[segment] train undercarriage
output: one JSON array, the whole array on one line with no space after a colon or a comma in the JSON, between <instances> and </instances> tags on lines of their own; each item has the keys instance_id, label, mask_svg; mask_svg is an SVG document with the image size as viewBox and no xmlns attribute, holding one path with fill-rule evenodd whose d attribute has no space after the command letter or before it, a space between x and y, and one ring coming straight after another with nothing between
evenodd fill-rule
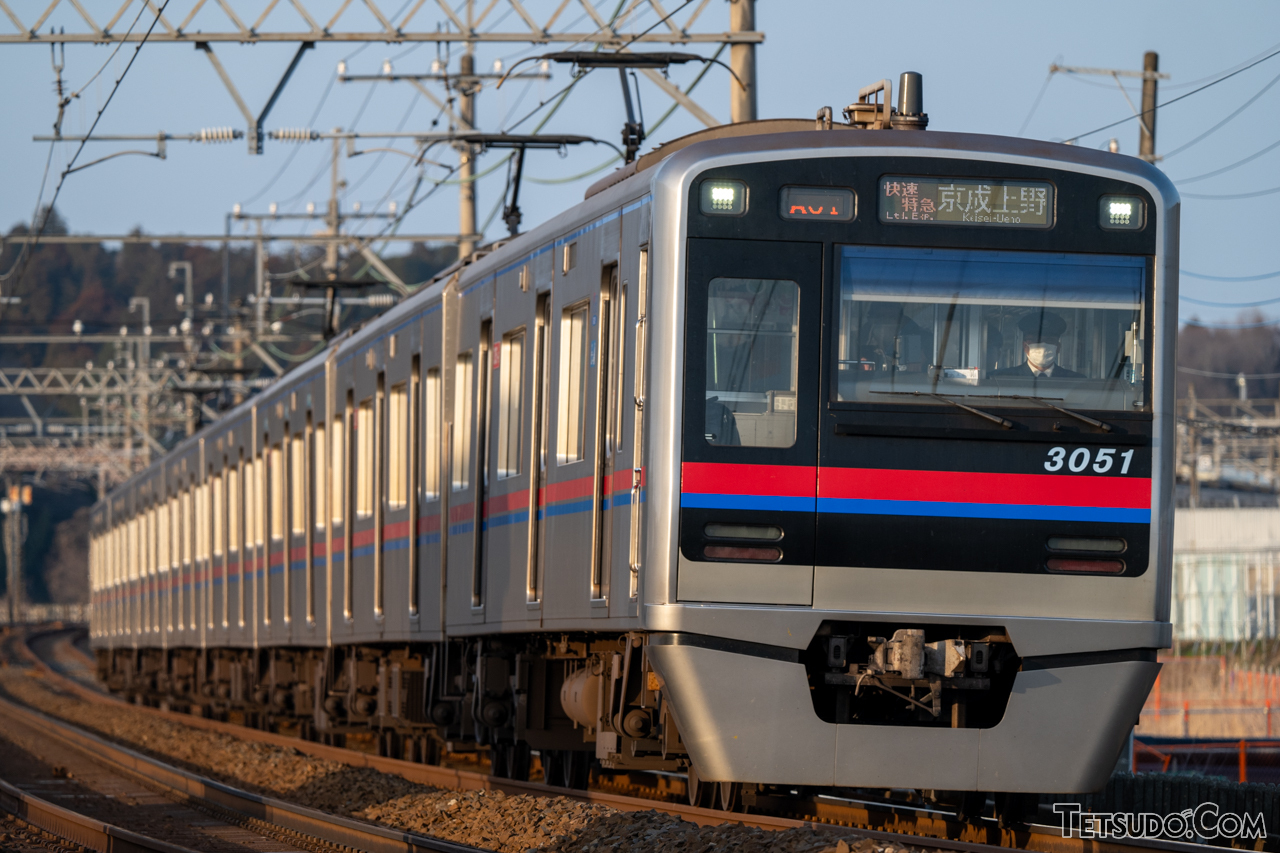
<instances>
[{"instance_id":1,"label":"train undercarriage","mask_svg":"<svg viewBox=\"0 0 1280 853\"><path fill-rule=\"evenodd\" d=\"M262 728L295 732L308 739L342 746L350 734L375 736L379 755L436 764L445 753L487 752L494 775L527 780L533 752L539 754L546 780L565 787L585 788L593 762L607 769L682 771L690 764L656 674L647 664L642 633L613 636L564 634L461 638L442 643L299 648L121 649L98 651L99 676L111 691L134 702Z\"/></svg>"},{"instance_id":2,"label":"train undercarriage","mask_svg":"<svg viewBox=\"0 0 1280 853\"><path fill-rule=\"evenodd\" d=\"M533 634L454 638L442 643L333 646L329 648L99 649L99 676L110 690L134 703L191 713L341 746L352 736L374 741L379 755L434 765L460 753L487 758L494 776L528 780L535 753L548 784L586 789L593 772L682 774L690 802L735 809L769 793L763 785L710 782L700 777L680 733L678 715L646 650L657 635L634 632L625 634ZM822 625L807 649L795 651L795 661L804 665L816 717L831 723L962 728L990 727L1000 721L1019 662L1001 628L904 628L891 625L832 622ZM929 796L941 800L957 797L937 791Z\"/></svg>"}]
</instances>

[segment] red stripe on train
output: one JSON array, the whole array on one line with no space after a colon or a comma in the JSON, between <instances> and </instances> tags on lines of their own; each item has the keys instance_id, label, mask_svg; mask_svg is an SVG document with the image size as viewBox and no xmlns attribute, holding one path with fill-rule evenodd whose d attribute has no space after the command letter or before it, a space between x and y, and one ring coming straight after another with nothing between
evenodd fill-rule
<instances>
[{"instance_id":1,"label":"red stripe on train","mask_svg":"<svg viewBox=\"0 0 1280 853\"><path fill-rule=\"evenodd\" d=\"M817 487L817 468L808 466L797 466L684 462L682 466L681 492L689 493L738 495L762 495L796 497L814 497Z\"/></svg>"},{"instance_id":2,"label":"red stripe on train","mask_svg":"<svg viewBox=\"0 0 1280 853\"><path fill-rule=\"evenodd\" d=\"M1032 474L822 467L818 472L818 496L823 498L1029 505L1051 504L1057 506L1102 507L1149 509L1151 505L1151 482L1149 478L1114 476Z\"/></svg>"}]
</instances>

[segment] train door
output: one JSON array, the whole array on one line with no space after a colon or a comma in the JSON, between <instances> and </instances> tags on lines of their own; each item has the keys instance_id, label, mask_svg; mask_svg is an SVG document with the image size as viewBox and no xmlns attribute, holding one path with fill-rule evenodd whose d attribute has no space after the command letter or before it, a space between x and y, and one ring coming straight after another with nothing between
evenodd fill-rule
<instances>
[{"instance_id":1,"label":"train door","mask_svg":"<svg viewBox=\"0 0 1280 853\"><path fill-rule=\"evenodd\" d=\"M489 428L488 390L490 386L493 296L491 279L463 286L452 306L446 308L446 328L447 378L445 407L449 412L449 481L447 498L448 532L445 557L446 565L447 620L451 631L485 622L486 607L484 539L482 535L483 513L488 487L488 467L484 464Z\"/></svg>"},{"instance_id":2,"label":"train door","mask_svg":"<svg viewBox=\"0 0 1280 853\"><path fill-rule=\"evenodd\" d=\"M385 456L386 369L383 346L377 342L370 342L356 354L353 396L353 416L350 424L352 464L350 480L354 500L350 520L350 571L347 577L346 602L356 638L376 638L381 636L384 624L385 584L383 573L383 471L380 463Z\"/></svg>"},{"instance_id":3,"label":"train door","mask_svg":"<svg viewBox=\"0 0 1280 853\"><path fill-rule=\"evenodd\" d=\"M443 474L447 469L444 442L442 350L443 346L443 311L439 303L429 307L424 314L419 379L419 400L412 403L418 413L420 427L416 439L419 448L417 481L419 489L415 545L418 557L410 578L410 603L413 630L422 632L422 639L435 639L443 629L442 598L442 542Z\"/></svg>"},{"instance_id":4,"label":"train door","mask_svg":"<svg viewBox=\"0 0 1280 853\"><path fill-rule=\"evenodd\" d=\"M544 626L559 620L608 615L607 587L601 584L597 549L600 521L598 439L601 286L602 274L610 268L601 266L601 257L616 258L616 234L606 256L600 249L604 228L596 228L556 242L555 283L551 299L550 336L550 440L540 512L545 520L542 530L542 578Z\"/></svg>"},{"instance_id":5,"label":"train door","mask_svg":"<svg viewBox=\"0 0 1280 853\"><path fill-rule=\"evenodd\" d=\"M814 554L822 276L822 244L730 240L690 239L687 286L684 424L680 506L680 558L677 595L680 600L803 605L811 604Z\"/></svg>"},{"instance_id":6,"label":"train door","mask_svg":"<svg viewBox=\"0 0 1280 853\"><path fill-rule=\"evenodd\" d=\"M530 520L526 570L526 599L531 610L541 608L546 558L546 520L544 507L549 460L550 412L549 397L551 314L551 293L545 292L538 296L532 335L532 373L533 381L531 401L532 423L530 442Z\"/></svg>"},{"instance_id":7,"label":"train door","mask_svg":"<svg viewBox=\"0 0 1280 853\"><path fill-rule=\"evenodd\" d=\"M417 514L416 477L418 447L410 437L416 435L421 360L417 350L420 324L415 318L398 326L382 338L381 348L385 366L385 378L379 416L379 471L382 542L379 582L379 607L383 637L403 638L409 629L412 606L410 579L415 569L416 553L411 540L413 521Z\"/></svg>"}]
</instances>

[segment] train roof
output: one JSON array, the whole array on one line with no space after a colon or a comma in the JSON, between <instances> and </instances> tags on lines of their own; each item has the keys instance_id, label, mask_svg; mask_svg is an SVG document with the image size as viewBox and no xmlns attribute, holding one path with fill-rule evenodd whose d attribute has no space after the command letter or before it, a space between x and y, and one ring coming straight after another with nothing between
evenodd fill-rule
<instances>
[{"instance_id":1,"label":"train roof","mask_svg":"<svg viewBox=\"0 0 1280 853\"><path fill-rule=\"evenodd\" d=\"M592 216L595 210L648 192L652 174L644 174L688 148L692 157L737 153L856 147L952 151L1061 162L1065 165L1124 172L1157 187L1171 206L1179 202L1178 191L1162 171L1136 157L1043 140L983 134L919 130L872 130L839 123L817 130L813 119L769 119L707 128L669 141L593 183L584 193L584 200L525 233L484 245L468 258L457 260L396 306L336 338L311 358L281 376L277 382L224 413L222 417L181 441L161 459L192 449L201 438L244 416L254 407L285 391L319 368L336 353L357 352L445 293L452 282L473 281L495 274L514 257L531 254L581 218ZM120 491L152 475L159 467L160 459L114 488L104 502Z\"/></svg>"},{"instance_id":2,"label":"train roof","mask_svg":"<svg viewBox=\"0 0 1280 853\"><path fill-rule=\"evenodd\" d=\"M862 147L889 148L911 148L970 152L1026 158L1055 160L1068 165L1125 171L1159 186L1163 195L1178 202L1177 190L1161 170L1137 157L1051 141L986 134L915 130L869 130L845 124L833 124L827 129L816 129L813 119L770 119L708 128L667 142L592 184L583 195L587 199L654 167L673 155L692 146L718 141L737 140L731 147L736 151L754 151ZM730 145L708 146L723 151Z\"/></svg>"}]
</instances>

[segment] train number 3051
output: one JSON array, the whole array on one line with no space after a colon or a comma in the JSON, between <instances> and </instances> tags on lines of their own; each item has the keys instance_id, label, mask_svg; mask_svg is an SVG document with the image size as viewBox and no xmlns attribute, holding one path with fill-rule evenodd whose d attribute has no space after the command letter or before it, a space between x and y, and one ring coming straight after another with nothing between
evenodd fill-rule
<instances>
[{"instance_id":1,"label":"train number 3051","mask_svg":"<svg viewBox=\"0 0 1280 853\"><path fill-rule=\"evenodd\" d=\"M1043 463L1046 471L1055 472L1063 469L1064 464L1071 473L1081 473L1091 466L1094 473L1105 474L1111 471L1117 461L1117 448L1099 448L1094 457L1089 448L1079 447L1071 451L1059 446L1051 448L1048 452L1048 460ZM1118 454L1118 458L1121 462L1119 474L1124 475L1128 473L1134 453L1133 448Z\"/></svg>"}]
</instances>

